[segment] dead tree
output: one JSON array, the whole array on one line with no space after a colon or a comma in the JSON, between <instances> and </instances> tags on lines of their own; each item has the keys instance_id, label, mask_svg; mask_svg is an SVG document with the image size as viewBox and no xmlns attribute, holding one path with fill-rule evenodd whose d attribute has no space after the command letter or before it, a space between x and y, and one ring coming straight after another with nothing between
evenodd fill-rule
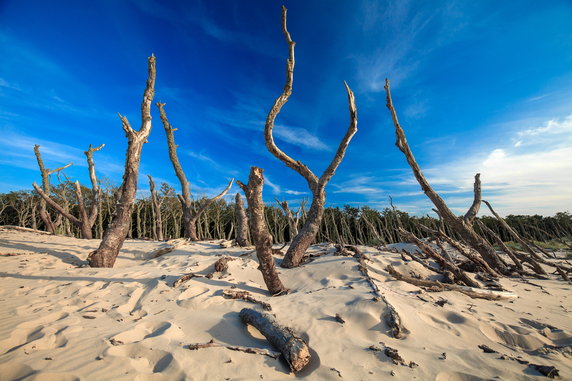
<instances>
[{"instance_id":1,"label":"dead tree","mask_svg":"<svg viewBox=\"0 0 572 381\"><path fill-rule=\"evenodd\" d=\"M277 198L276 201L284 211L289 226L290 232L290 242L296 236L298 235L298 225L300 209L295 213L295 217L290 208L287 201L280 202Z\"/></svg>"},{"instance_id":2,"label":"dead tree","mask_svg":"<svg viewBox=\"0 0 572 381\"><path fill-rule=\"evenodd\" d=\"M237 244L242 247L249 246L250 244L248 237L248 220L243 205L242 199L239 192L235 197L235 209L237 222L236 237Z\"/></svg>"},{"instance_id":3,"label":"dead tree","mask_svg":"<svg viewBox=\"0 0 572 381\"><path fill-rule=\"evenodd\" d=\"M92 187L93 199L89 213L87 212L83 198L81 187L78 180L75 183L75 192L78 204L79 217L73 216L69 211L67 207L62 207L57 203L34 182L33 186L37 193L41 196L42 200L46 203L62 216L68 220L80 230L82 238L87 239L92 239L92 228L96 220L98 214L100 203L100 191L95 172L95 165L93 159L93 152L98 151L104 147L103 144L98 147L94 148L90 144L88 151L83 152L87 155L88 166Z\"/></svg>"},{"instance_id":4,"label":"dead tree","mask_svg":"<svg viewBox=\"0 0 572 381\"><path fill-rule=\"evenodd\" d=\"M285 288L279 278L272 253L272 237L268 231L264 217L264 212L265 206L262 197L262 190L264 182L263 173L263 169L254 166L250 168L249 180L246 185L239 181L236 182L244 192L247 199L250 229L260 267L259 267L265 283L271 295L279 295L287 293L289 289Z\"/></svg>"},{"instance_id":5,"label":"dead tree","mask_svg":"<svg viewBox=\"0 0 572 381\"><path fill-rule=\"evenodd\" d=\"M170 124L164 109L165 103L157 102L156 105L159 110L161 119L166 133L170 160L173 166L176 175L181 183L182 195L178 195L183 211L184 233L185 238L194 241L200 240L197 234L197 221L199 218L212 203L222 198L230 189L234 180L235 179L231 179L226 189L216 196L205 201L204 204L195 211L193 207L193 203L191 199L190 185L183 170L178 158L177 151L178 145L175 144L174 133L177 129L173 128Z\"/></svg>"},{"instance_id":6,"label":"dead tree","mask_svg":"<svg viewBox=\"0 0 572 381\"><path fill-rule=\"evenodd\" d=\"M281 109L288 100L292 92L293 82L293 74L295 62L294 55L294 43L287 29L286 20L287 12L286 8L282 6L282 29L289 48L289 57L286 64L286 80L283 92L275 101L267 117L265 125L265 140L267 149L288 167L300 174L307 182L312 194L312 201L307 218L299 233L293 240L282 262L282 266L288 268L295 267L299 265L305 252L315 239L320 227L323 217L326 198L325 188L343 159L351 139L357 131L357 113L354 95L348 85L344 82L348 97L350 120L349 128L341 142L332 161L319 179L305 164L291 158L276 146L273 136L273 131L275 120Z\"/></svg>"},{"instance_id":7,"label":"dead tree","mask_svg":"<svg viewBox=\"0 0 572 381\"><path fill-rule=\"evenodd\" d=\"M140 161L143 144L146 143L152 127L151 118L151 105L154 95L154 89L156 74L156 57L152 54L148 59L148 76L141 106L141 127L137 132L132 128L127 118L119 114L128 142L123 180L120 189L115 213L110 224L104 233L102 241L98 249L89 254L88 259L90 267L113 267L113 266L129 230L137 188Z\"/></svg>"},{"instance_id":8,"label":"dead tree","mask_svg":"<svg viewBox=\"0 0 572 381\"><path fill-rule=\"evenodd\" d=\"M480 173L475 174L474 191L474 198L473 202L471 206L465 215L464 220L466 224L472 224L473 220L477 215L481 205L482 197L481 188Z\"/></svg>"},{"instance_id":9,"label":"dead tree","mask_svg":"<svg viewBox=\"0 0 572 381\"><path fill-rule=\"evenodd\" d=\"M536 273L545 275L546 273L538 263L539 262L545 263L545 261L522 239L518 233L511 228L505 220L496 213L488 201L483 200L491 212L500 223L502 227L506 229L509 233L522 247L530 256L522 255L521 259L531 264Z\"/></svg>"},{"instance_id":10,"label":"dead tree","mask_svg":"<svg viewBox=\"0 0 572 381\"><path fill-rule=\"evenodd\" d=\"M386 79L385 89L387 96L387 107L391 114L396 133L396 145L405 156L407 161L423 191L434 204L443 220L467 243L477 251L489 265L493 269L502 274L508 274L509 270L500 260L491 244L482 237L476 233L471 224L466 222L463 218L458 218L449 208L443 199L432 188L424 176L407 142L404 131L400 125L393 105L390 91L389 80Z\"/></svg>"},{"instance_id":11,"label":"dead tree","mask_svg":"<svg viewBox=\"0 0 572 381\"><path fill-rule=\"evenodd\" d=\"M159 241L164 241L163 234L163 229L161 209L162 200L159 201L157 193L155 189L155 185L151 175L148 175L149 180L152 205L154 215L153 222L153 228L154 238Z\"/></svg>"},{"instance_id":12,"label":"dead tree","mask_svg":"<svg viewBox=\"0 0 572 381\"><path fill-rule=\"evenodd\" d=\"M101 193L97 181L97 177L95 173L95 164L93 161L93 153L98 151L103 148L104 144L94 149L90 143L88 150L84 152L87 158L87 162L92 188L93 198L89 214L86 209L80 184L77 180L74 185L77 202L79 217L72 215L69 211L65 197L65 190L61 193L66 205L61 206L51 198L49 193L44 192L36 183L32 184L34 188L42 198L42 202L46 203L80 230L82 238L87 239L92 239L93 235L91 230L97 217L99 210Z\"/></svg>"},{"instance_id":13,"label":"dead tree","mask_svg":"<svg viewBox=\"0 0 572 381\"><path fill-rule=\"evenodd\" d=\"M72 165L72 162L62 167L52 170L45 168L39 149L41 146L36 144L34 147L35 156L36 156L40 171L41 172L43 192L48 195L51 193L49 177L52 173L58 172ZM45 226L45 230L55 235L56 229L59 224L53 222L51 217L47 211L46 206L46 201L42 198L40 201L39 213L42 220Z\"/></svg>"}]
</instances>

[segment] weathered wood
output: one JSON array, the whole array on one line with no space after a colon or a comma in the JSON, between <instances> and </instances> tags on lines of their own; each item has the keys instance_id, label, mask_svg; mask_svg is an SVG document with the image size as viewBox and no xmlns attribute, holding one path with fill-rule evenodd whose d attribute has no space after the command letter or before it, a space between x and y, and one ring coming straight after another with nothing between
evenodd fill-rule
<instances>
[{"instance_id":1,"label":"weathered wood","mask_svg":"<svg viewBox=\"0 0 572 381\"><path fill-rule=\"evenodd\" d=\"M524 270L521 263L512 249L509 248L495 232L494 232L478 219L476 220L477 224L481 229L483 231L490 235L493 239L499 246L502 251L506 253L515 265L518 272L523 272ZM538 266L538 264L535 265Z\"/></svg>"},{"instance_id":2,"label":"weathered wood","mask_svg":"<svg viewBox=\"0 0 572 381\"><path fill-rule=\"evenodd\" d=\"M172 287L175 288L182 284L183 283L193 278L200 278L204 277L202 275L198 275L194 273L189 273L180 277L176 280L173 283Z\"/></svg>"},{"instance_id":3,"label":"weathered wood","mask_svg":"<svg viewBox=\"0 0 572 381\"><path fill-rule=\"evenodd\" d=\"M348 98L350 118L350 123L346 133L339 145L335 155L328 167L319 179L304 163L293 159L277 147L274 141L273 132L275 120L281 109L288 100L292 92L293 84L293 75L295 63L294 52L295 43L292 39L287 29L287 10L283 5L282 10L282 30L289 48L289 54L286 64L286 79L283 91L275 101L267 117L264 131L267 150L287 166L301 175L307 182L312 194L312 201L308 215L304 224L293 240L280 266L288 268L299 266L305 252L315 239L320 227L324 214L324 209L326 198L325 188L343 159L347 148L352 138L357 131L357 112L354 95L349 86L344 82Z\"/></svg>"},{"instance_id":4,"label":"weathered wood","mask_svg":"<svg viewBox=\"0 0 572 381\"><path fill-rule=\"evenodd\" d=\"M276 359L280 357L281 353L258 348L238 346L234 346L228 345L221 343L215 342L213 338L209 342L205 343L201 343L189 344L189 350L196 350L205 348L218 347L222 347L231 350L236 351L240 351L245 353L256 354L267 356Z\"/></svg>"},{"instance_id":5,"label":"weathered wood","mask_svg":"<svg viewBox=\"0 0 572 381\"><path fill-rule=\"evenodd\" d=\"M223 272L228 270L228 262L236 260L236 258L228 257L229 256L225 256L223 257L218 259L214 264L214 268L216 272Z\"/></svg>"},{"instance_id":6,"label":"weathered wood","mask_svg":"<svg viewBox=\"0 0 572 381\"><path fill-rule=\"evenodd\" d=\"M40 171L42 179L42 184L43 192L49 197L51 192L50 185L49 176L53 173L58 172L72 165L72 162L62 167L52 170L45 167L39 150L40 146L36 144L34 147L34 151ZM46 202L43 196L40 202L40 206L39 211L40 217L44 223L46 230L47 231L53 234L56 234L56 229L59 224L54 222L49 214L46 209Z\"/></svg>"},{"instance_id":7,"label":"weathered wood","mask_svg":"<svg viewBox=\"0 0 572 381\"><path fill-rule=\"evenodd\" d=\"M272 255L272 237L268 231L264 217L264 211L265 205L262 199L262 190L264 182L263 169L256 167L251 167L249 176L249 180L246 185L239 181L237 183L245 193L248 205L249 221L251 234L256 248L257 257L260 265L259 267L265 283L271 295L282 295L289 291L282 283L277 272L274 259Z\"/></svg>"},{"instance_id":8,"label":"weathered wood","mask_svg":"<svg viewBox=\"0 0 572 381\"><path fill-rule=\"evenodd\" d=\"M311 357L309 348L305 341L296 335L291 328L280 325L272 315L247 308L240 310L239 316L243 323L252 325L260 331L273 346L281 352L293 372L297 372L303 369L310 361Z\"/></svg>"},{"instance_id":9,"label":"weathered wood","mask_svg":"<svg viewBox=\"0 0 572 381\"><path fill-rule=\"evenodd\" d=\"M242 198L240 193L236 193L235 200L235 211L237 223L236 234L236 241L239 246L242 247L250 246L250 243L248 239L248 221L246 213L243 206Z\"/></svg>"},{"instance_id":10,"label":"weathered wood","mask_svg":"<svg viewBox=\"0 0 572 381\"><path fill-rule=\"evenodd\" d=\"M367 258L357 247L348 245L346 246L336 245L336 249L341 252L341 255L347 255L349 254L348 250L354 253L353 256L358 262L358 268L369 284L376 298L384 302L386 306L385 319L392 332L393 337L400 339L405 338L408 331L403 324L401 319L397 311L389 301L387 300L369 274L369 271L366 262Z\"/></svg>"},{"instance_id":11,"label":"weathered wood","mask_svg":"<svg viewBox=\"0 0 572 381\"><path fill-rule=\"evenodd\" d=\"M161 202L159 201L157 193L155 189L155 184L152 177L148 174L152 205L153 210L155 218L153 220L153 228L154 238L159 241L164 241L163 234L163 228L161 208Z\"/></svg>"},{"instance_id":12,"label":"weathered wood","mask_svg":"<svg viewBox=\"0 0 572 381\"><path fill-rule=\"evenodd\" d=\"M127 118L119 114L128 142L123 180L120 191L115 213L109 225L105 231L100 245L97 250L89 254L88 261L91 267L112 267L127 236L130 224L137 187L140 159L143 146L151 131L151 105L154 95L154 89L156 74L156 59L152 54L148 59L148 76L141 106L141 127L137 132L131 127Z\"/></svg>"},{"instance_id":13,"label":"weathered wood","mask_svg":"<svg viewBox=\"0 0 572 381\"><path fill-rule=\"evenodd\" d=\"M509 270L500 260L491 244L476 233L470 224L465 223L464 219L457 217L450 209L442 198L433 189L424 176L407 142L404 131L400 125L398 119L392 100L390 90L389 81L387 78L385 84L387 107L391 114L396 133L396 145L405 157L423 191L436 207L439 214L443 219L455 232L461 236L463 240L473 247L494 270L502 274L508 274Z\"/></svg>"},{"instance_id":14,"label":"weathered wood","mask_svg":"<svg viewBox=\"0 0 572 381\"><path fill-rule=\"evenodd\" d=\"M434 292L449 291L455 291L460 292L472 298L477 298L481 299L494 300L511 299L516 297L516 295L504 291L486 290L478 288L460 286L453 284L442 283L435 281L418 279L399 273L393 266L389 265L385 268L395 279L409 283L416 286L425 288L428 291Z\"/></svg>"},{"instance_id":15,"label":"weathered wood","mask_svg":"<svg viewBox=\"0 0 572 381\"><path fill-rule=\"evenodd\" d=\"M296 214L296 218L294 218L294 216L286 200L281 202L277 199L275 199L278 204L283 210L285 214L286 218L288 222L290 234L289 238L290 242L297 234L298 236L298 225L297 227L298 219L298 213Z\"/></svg>"},{"instance_id":16,"label":"weathered wood","mask_svg":"<svg viewBox=\"0 0 572 381\"><path fill-rule=\"evenodd\" d=\"M442 268L452 272L454 275L457 281L461 281L471 287L479 287L479 284L473 280L453 262L446 259L438 253L429 245L422 241L412 233L402 228L397 228L398 232L405 241L415 244L423 253L437 261Z\"/></svg>"},{"instance_id":17,"label":"weathered wood","mask_svg":"<svg viewBox=\"0 0 572 381\"><path fill-rule=\"evenodd\" d=\"M261 305L265 310L269 311L273 310L272 309L271 305L267 303L257 299L252 296L250 292L242 290L225 289L222 294L225 298L241 300L247 301L252 303Z\"/></svg>"},{"instance_id":18,"label":"weathered wood","mask_svg":"<svg viewBox=\"0 0 572 381\"><path fill-rule=\"evenodd\" d=\"M471 206L467 212L464 217L465 223L471 224L477 215L481 205L482 197L481 188L480 173L475 174L474 191L474 198L473 202Z\"/></svg>"},{"instance_id":19,"label":"weathered wood","mask_svg":"<svg viewBox=\"0 0 572 381\"><path fill-rule=\"evenodd\" d=\"M190 185L179 161L177 151L178 146L175 142L174 133L177 129L172 127L169 122L164 108L166 104L157 102L156 105L160 113L160 117L166 133L169 156L176 175L181 185L182 194L178 196L182 206L183 212L183 216L184 236L190 240L195 241L199 240L197 233L197 221L210 205L224 196L230 189L234 180L235 179L231 179L227 187L221 193L214 197L206 200L200 208L195 211L193 207L193 203L191 199Z\"/></svg>"}]
</instances>

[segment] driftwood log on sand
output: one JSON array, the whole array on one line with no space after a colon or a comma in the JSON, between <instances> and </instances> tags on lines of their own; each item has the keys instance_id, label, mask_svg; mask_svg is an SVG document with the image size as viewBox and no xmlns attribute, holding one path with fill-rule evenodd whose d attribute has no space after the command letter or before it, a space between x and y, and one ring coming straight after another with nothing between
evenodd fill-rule
<instances>
[{"instance_id":1,"label":"driftwood log on sand","mask_svg":"<svg viewBox=\"0 0 572 381\"><path fill-rule=\"evenodd\" d=\"M311 355L308 347L304 340L295 335L293 331L288 327L283 326L278 323L272 315L247 308L240 310L239 316L243 323L252 325L260 331L274 347L280 351L283 355L293 372L297 372L303 369L310 361Z\"/></svg>"}]
</instances>

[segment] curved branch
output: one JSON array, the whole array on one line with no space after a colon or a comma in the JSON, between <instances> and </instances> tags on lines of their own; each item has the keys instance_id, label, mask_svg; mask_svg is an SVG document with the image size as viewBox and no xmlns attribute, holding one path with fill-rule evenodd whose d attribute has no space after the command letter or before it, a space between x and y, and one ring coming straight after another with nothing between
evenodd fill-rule
<instances>
[{"instance_id":1,"label":"curved branch","mask_svg":"<svg viewBox=\"0 0 572 381\"><path fill-rule=\"evenodd\" d=\"M314 188L318 183L318 177L304 164L291 158L277 147L272 134L274 126L275 120L281 109L288 100L292 92L293 84L293 73L295 64L294 51L295 43L291 38L286 26L287 14L287 10L283 5L282 10L282 27L285 38L289 48L289 56L286 62L286 80L283 92L276 100L269 113L266 120L264 134L267 149L277 158L290 168L294 170L304 177L309 184L310 188Z\"/></svg>"},{"instance_id":2,"label":"curved branch","mask_svg":"<svg viewBox=\"0 0 572 381\"><path fill-rule=\"evenodd\" d=\"M229 191L232 186L234 179L231 179L228 185L221 193L216 196L212 198L207 200L196 212L192 218L193 221L196 221L205 210L214 202L222 198Z\"/></svg>"},{"instance_id":3,"label":"curved branch","mask_svg":"<svg viewBox=\"0 0 572 381\"><path fill-rule=\"evenodd\" d=\"M474 191L474 199L473 203L465 215L464 218L465 223L471 224L478 213L482 199L481 192L481 188L480 173L475 174Z\"/></svg>"},{"instance_id":4,"label":"curved branch","mask_svg":"<svg viewBox=\"0 0 572 381\"><path fill-rule=\"evenodd\" d=\"M350 124L346 133L340 144L332 161L319 180L319 184L323 187L325 187L332 177L343 159L347 148L352 138L357 131L357 111L354 94L346 82L344 80L344 84L347 92L350 117Z\"/></svg>"}]
</instances>

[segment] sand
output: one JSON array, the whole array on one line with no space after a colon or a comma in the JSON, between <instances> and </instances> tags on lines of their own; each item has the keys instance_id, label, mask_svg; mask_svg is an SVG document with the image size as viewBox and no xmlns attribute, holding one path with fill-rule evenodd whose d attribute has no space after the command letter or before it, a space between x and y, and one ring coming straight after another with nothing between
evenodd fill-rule
<instances>
[{"instance_id":1,"label":"sand","mask_svg":"<svg viewBox=\"0 0 572 381\"><path fill-rule=\"evenodd\" d=\"M279 270L283 283L293 291L290 295L272 298L268 296L253 251L236 247L222 248L219 241L188 243L127 240L113 270L82 267L89 252L98 246L99 240L83 240L0 228L0 380L284 380L297 378L315 380L504 380L536 380L547 379L531 367L516 360L557 367L563 380L572 379L572 287L561 280L539 280L501 279L502 287L518 296L509 300L493 301L474 299L457 292L419 293L419 288L391 278L384 268L390 263L404 275L412 271L423 276L430 274L416 262L404 262L399 254L368 247L359 247L369 258L368 271L385 297L399 312L408 331L404 339L393 339L383 319L386 305L373 299L370 286L364 279L354 258L334 255L333 245L314 245L309 252L326 254L299 268ZM260 308L248 302L223 298L222 291L234 287L270 304L275 317L308 341L313 356L310 365L295 376L282 359L233 351L222 347L188 350L190 343L205 343L212 339L221 344L273 350L256 329L245 327L237 316L243 307ZM173 281L190 272L205 275L214 271L212 264L223 255L233 257L227 272L192 279L173 289ZM404 365L396 364L382 352L368 349L372 346L396 348L404 360ZM156 259L152 258L154 251L176 243L177 249ZM477 347L483 343L499 353L486 353ZM337 313L345 320L344 325L334 318Z\"/></svg>"}]
</instances>

